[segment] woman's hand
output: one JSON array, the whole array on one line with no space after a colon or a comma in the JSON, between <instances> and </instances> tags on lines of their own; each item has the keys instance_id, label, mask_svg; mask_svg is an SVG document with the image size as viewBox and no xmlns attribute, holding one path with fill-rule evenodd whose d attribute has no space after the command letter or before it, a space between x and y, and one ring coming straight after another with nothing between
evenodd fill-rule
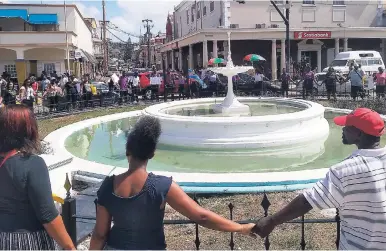
<instances>
[{"instance_id":1,"label":"woman's hand","mask_svg":"<svg viewBox=\"0 0 386 251\"><path fill-rule=\"evenodd\" d=\"M255 224L251 223L247 224L242 224L241 226L241 230L239 232L240 234L247 235L252 237L256 237L256 236L252 231L252 230L255 226Z\"/></svg>"}]
</instances>

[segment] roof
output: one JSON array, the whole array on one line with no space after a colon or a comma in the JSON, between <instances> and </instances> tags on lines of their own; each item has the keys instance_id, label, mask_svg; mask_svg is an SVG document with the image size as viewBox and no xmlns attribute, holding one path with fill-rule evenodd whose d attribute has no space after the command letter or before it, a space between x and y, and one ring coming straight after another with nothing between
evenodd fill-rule
<instances>
[{"instance_id":1,"label":"roof","mask_svg":"<svg viewBox=\"0 0 386 251\"><path fill-rule=\"evenodd\" d=\"M0 18L20 18L26 21L27 21L28 15L28 13L26 9L0 9Z\"/></svg>"},{"instance_id":2,"label":"roof","mask_svg":"<svg viewBox=\"0 0 386 251\"><path fill-rule=\"evenodd\" d=\"M58 18L57 14L30 14L29 17L28 22L32 24L58 24Z\"/></svg>"},{"instance_id":3,"label":"roof","mask_svg":"<svg viewBox=\"0 0 386 251\"><path fill-rule=\"evenodd\" d=\"M353 58L358 59L367 57L374 58L381 58L381 56L379 52L375 51L348 51L346 52L342 52L337 55L336 55L335 59L338 60L355 59Z\"/></svg>"},{"instance_id":4,"label":"roof","mask_svg":"<svg viewBox=\"0 0 386 251\"><path fill-rule=\"evenodd\" d=\"M62 7L62 9L65 5L63 4L35 4L31 3L27 4L19 3L1 3L0 5L2 8L3 6L10 7L19 8L38 7L42 7L40 8L49 7ZM82 14L79 10L76 4L66 4L67 9L68 8L74 8L79 15L85 23L86 23L85 19ZM8 12L10 9L0 9L2 11ZM87 23L86 25L87 27L90 31L91 33L91 27L87 26ZM0 1L1 2L1 0Z\"/></svg>"}]
</instances>

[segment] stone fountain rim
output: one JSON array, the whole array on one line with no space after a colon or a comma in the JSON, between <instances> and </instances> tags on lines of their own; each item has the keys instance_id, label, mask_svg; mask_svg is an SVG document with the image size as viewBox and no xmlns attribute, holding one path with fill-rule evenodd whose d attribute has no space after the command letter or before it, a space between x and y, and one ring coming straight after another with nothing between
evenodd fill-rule
<instances>
[{"instance_id":1,"label":"stone fountain rim","mask_svg":"<svg viewBox=\"0 0 386 251\"><path fill-rule=\"evenodd\" d=\"M143 110L143 115L148 115L160 118L159 119L180 122L203 123L201 122L216 123L221 123L228 122L233 124L254 123L262 123L280 121L291 121L295 118L300 119L308 119L313 117L317 117L324 113L325 109L323 105L313 102L299 99L279 98L271 98L243 97L239 97L238 101L255 102L285 102L289 104L295 104L301 106L306 109L296 112L284 114L257 116L235 117L217 117L193 116L195 117L176 115L172 115L164 113L163 110L188 105L195 105L211 103L220 103L225 98L209 98L175 101L158 104L148 107Z\"/></svg>"},{"instance_id":2,"label":"stone fountain rim","mask_svg":"<svg viewBox=\"0 0 386 251\"><path fill-rule=\"evenodd\" d=\"M251 192L274 191L283 191L303 189L312 185L318 180L324 177L329 168L323 168L321 169L313 169L300 171L260 173L261 172L239 173L200 173L154 172L160 175L172 176L175 181L181 184L188 182L194 185L191 186L185 184L185 191L194 192L215 192L219 193L234 192ZM52 160L60 161L64 158L70 157L74 158L72 162L53 171L50 171L50 175L53 191L60 196L65 196L66 192L62 185L65 173L71 173L77 171L83 171L105 175L119 174L127 170L126 169L78 158L67 150L65 144L66 139L74 133L78 131L94 125L131 117L136 117L141 116L141 110L136 111L125 112L93 118L74 123L56 130L43 139L50 144L54 151L52 156ZM251 182L280 183L293 180L297 181L298 185L292 187L288 185L252 186L247 184ZM333 112L339 114L348 114L352 110L325 107L326 112ZM243 187L238 190L233 189L227 185L234 183L246 183ZM197 188L195 187L210 182L214 182L218 185L215 187L209 186ZM381 115L384 120L386 120L386 116Z\"/></svg>"}]
</instances>

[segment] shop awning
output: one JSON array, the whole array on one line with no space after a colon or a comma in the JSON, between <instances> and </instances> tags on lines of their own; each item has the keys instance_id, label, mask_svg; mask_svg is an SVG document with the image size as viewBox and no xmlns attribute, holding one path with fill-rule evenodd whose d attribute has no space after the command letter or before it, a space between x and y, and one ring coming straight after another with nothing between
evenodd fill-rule
<instances>
[{"instance_id":1,"label":"shop awning","mask_svg":"<svg viewBox=\"0 0 386 251\"><path fill-rule=\"evenodd\" d=\"M28 22L32 24L58 24L58 19L57 14L30 14L29 17Z\"/></svg>"},{"instance_id":2,"label":"shop awning","mask_svg":"<svg viewBox=\"0 0 386 251\"><path fill-rule=\"evenodd\" d=\"M0 9L0 18L20 18L26 21L27 21L27 17L28 15L27 10L23 9Z\"/></svg>"},{"instance_id":3,"label":"shop awning","mask_svg":"<svg viewBox=\"0 0 386 251\"><path fill-rule=\"evenodd\" d=\"M93 64L97 63L98 62L95 58L94 56L87 52L83 50L81 50L87 59L87 60Z\"/></svg>"}]
</instances>

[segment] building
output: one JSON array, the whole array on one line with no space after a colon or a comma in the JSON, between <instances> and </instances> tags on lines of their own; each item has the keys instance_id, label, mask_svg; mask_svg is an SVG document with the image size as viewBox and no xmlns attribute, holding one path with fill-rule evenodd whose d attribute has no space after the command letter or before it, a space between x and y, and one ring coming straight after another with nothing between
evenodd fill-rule
<instances>
[{"instance_id":1,"label":"building","mask_svg":"<svg viewBox=\"0 0 386 251\"><path fill-rule=\"evenodd\" d=\"M103 67L102 63L103 61L103 42L101 38L101 28L99 27L97 22L95 18L84 18L87 25L91 31L92 36L93 48L93 57L95 58L94 63L95 71L102 71Z\"/></svg>"},{"instance_id":2,"label":"building","mask_svg":"<svg viewBox=\"0 0 386 251\"><path fill-rule=\"evenodd\" d=\"M292 62L307 61L315 68L320 71L329 64L340 51L355 50L378 50L385 58L386 54L386 0L360 0L356 1L332 0L315 1L309 0L290 1L290 48L285 47L285 23L270 1L243 1L223 0L221 1L183 1L174 9L174 39L163 47L161 51L167 54L168 62L175 68L181 68L185 70L199 66L206 67L210 57L227 57L228 46L227 37L227 31L232 32L231 37L232 58L235 64L243 64L243 57L248 54L258 54L267 59L266 68L272 69L272 76L275 80L280 73L280 69L285 68L285 51L289 49ZM286 7L283 0L275 0L279 8L284 12Z\"/></svg>"},{"instance_id":3,"label":"building","mask_svg":"<svg viewBox=\"0 0 386 251\"><path fill-rule=\"evenodd\" d=\"M168 36L164 33L158 33L157 35L151 38L150 39L150 50L148 50L147 40L145 38L140 46L139 59L139 65L142 67L149 67L155 66L157 70L158 69L162 69L162 56L161 49L163 45L166 41ZM148 55L150 52L150 66L148 66L148 59L149 61Z\"/></svg>"},{"instance_id":4,"label":"building","mask_svg":"<svg viewBox=\"0 0 386 251\"><path fill-rule=\"evenodd\" d=\"M48 74L56 71L58 75L67 71L67 46L68 44L70 66L69 67L70 72L79 76L87 70L84 66L86 62L92 62L93 45L92 38L92 31L87 25L85 20L75 5L67 5L66 11L67 15L67 25L65 25L65 10L64 5L30 4L0 4L0 70L6 71L14 77L18 78L19 82L23 82L31 73L39 76L44 69Z\"/></svg>"}]
</instances>

